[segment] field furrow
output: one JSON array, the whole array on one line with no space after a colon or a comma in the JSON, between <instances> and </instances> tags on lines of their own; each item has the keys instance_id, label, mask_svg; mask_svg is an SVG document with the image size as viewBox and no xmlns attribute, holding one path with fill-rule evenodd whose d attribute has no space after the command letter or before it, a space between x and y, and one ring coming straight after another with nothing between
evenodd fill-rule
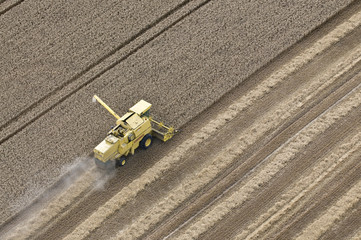
<instances>
[{"instance_id":1,"label":"field furrow","mask_svg":"<svg viewBox=\"0 0 361 240\"><path fill-rule=\"evenodd\" d=\"M296 238L297 240L302 239L317 239L333 225L335 221L341 218L345 213L347 211L352 208L353 205L358 202L361 198L361 179L356 184L351 187L344 196L343 196L332 206L323 214L317 219L304 229L300 235Z\"/></svg>"},{"instance_id":2,"label":"field furrow","mask_svg":"<svg viewBox=\"0 0 361 240\"><path fill-rule=\"evenodd\" d=\"M347 96L348 97L313 121L275 152L274 156L269 156L269 159L265 159L251 174L248 181L242 179L234 192L228 197L214 206L203 215L200 219L196 220L183 230L181 235L176 237L180 239L185 238L195 238L207 230L223 218L234 208L242 204L251 197L253 192L269 181L291 161L297 153L310 143L314 137L322 133L338 120L348 114L353 109L357 107L361 104L361 86L360 86Z\"/></svg>"},{"instance_id":3,"label":"field furrow","mask_svg":"<svg viewBox=\"0 0 361 240\"><path fill-rule=\"evenodd\" d=\"M103 61L131 42L189 1L176 1L164 3L157 1L144 3L140 2L129 8L128 3L119 3L115 1L101 4L98 1L100 8L94 8L94 3L89 2L82 4L45 1L40 4L30 1L25 1L6 14L0 21L1 26L3 26L4 32L0 32L6 46L0 50L3 56L1 73L6 76L1 84L7 87L7 92L1 94L7 100L0 104L1 108L0 130L15 121L41 103L94 68ZM28 91L28 95L21 95L33 80L37 81L37 86L30 86L33 91ZM12 109L5 107L7 103L12 103ZM153 7L159 10L156 12L152 12ZM25 12L21 17L16 13ZM13 84L14 80L23 84ZM27 40L31 34L31 41ZM73 18L65 18L70 15ZM126 18L127 24L123 24ZM27 61L21 60L25 57ZM93 11L86 11L93 8Z\"/></svg>"},{"instance_id":4,"label":"field furrow","mask_svg":"<svg viewBox=\"0 0 361 240\"><path fill-rule=\"evenodd\" d=\"M49 225L53 219L62 213L62 211L66 211L66 208L70 205L76 203L78 196L87 197L87 194L91 194L92 188L96 188L97 182L101 181L103 176L99 176L96 172L94 167L85 173L80 176L80 178L75 181L70 185L68 189L65 189L63 193L60 194L38 213L33 216L16 229L12 230L11 234L6 238L13 239L27 239L30 237L35 235L40 229L45 227L45 225Z\"/></svg>"},{"instance_id":5,"label":"field furrow","mask_svg":"<svg viewBox=\"0 0 361 240\"><path fill-rule=\"evenodd\" d=\"M35 2L30 0L23 2L1 16L1 38L3 42L0 75L4 76L0 84L2 95L2 124L0 145L1 157L1 169L6 169L1 176L1 181L6 192L0 199L3 209L0 220L5 222L27 205L58 180L61 174L59 170L64 164L69 164L77 158L88 154L104 135L113 120L105 114L101 108L91 105L89 100L94 93L102 96L118 112L122 112L141 98L154 103L153 115L177 127L185 126L187 122L209 107L222 96L330 17L348 4L350 0L341 3L333 0L322 5L318 3L309 8L298 1L291 5L282 6L276 1L264 3L242 1L186 1L169 3L159 2L144 3L112 2L103 3L53 2L49 1ZM148 166L137 165L141 174ZM157 161L153 155L150 165ZM267 9L265 14L258 9Z\"/></svg>"},{"instance_id":6,"label":"field furrow","mask_svg":"<svg viewBox=\"0 0 361 240\"><path fill-rule=\"evenodd\" d=\"M25 0L4 0L0 2L0 16L11 10L13 8L22 3Z\"/></svg>"},{"instance_id":7,"label":"field furrow","mask_svg":"<svg viewBox=\"0 0 361 240\"><path fill-rule=\"evenodd\" d=\"M361 185L360 172L361 138L361 1L311 1L307 0L271 1L200 0L154 1L86 1L82 2L18 0L0 0L0 76L0 133L0 239L21 239L238 239L360 239ZM180 130L169 142L152 141L152 147L146 150L140 149L127 156L127 164L112 171L102 171L94 165L92 150L106 135L114 120L100 105L90 103L95 93L120 115L141 98L153 104L150 116Z\"/></svg>"},{"instance_id":8,"label":"field furrow","mask_svg":"<svg viewBox=\"0 0 361 240\"><path fill-rule=\"evenodd\" d=\"M260 238L260 234L264 233L270 228L274 229L285 225L281 218L290 218L295 211L296 207L295 205L301 205L306 195L310 195L310 192L315 190L321 182L328 178L330 174L335 174L336 170L346 161L353 156L353 154L361 148L361 134L359 133L341 145L335 148L324 158L319 161L306 175L290 186L288 191L280 196L280 200L278 201L263 214L253 221L246 229L236 236L236 239L255 239Z\"/></svg>"},{"instance_id":9,"label":"field furrow","mask_svg":"<svg viewBox=\"0 0 361 240\"><path fill-rule=\"evenodd\" d=\"M361 239L361 227L360 230L359 230L353 235L351 239L354 240Z\"/></svg>"}]
</instances>

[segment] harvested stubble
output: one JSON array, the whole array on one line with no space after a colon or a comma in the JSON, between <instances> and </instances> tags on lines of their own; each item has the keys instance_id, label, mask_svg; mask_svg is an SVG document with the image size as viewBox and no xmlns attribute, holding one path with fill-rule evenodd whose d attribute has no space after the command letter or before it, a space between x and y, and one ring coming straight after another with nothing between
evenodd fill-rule
<instances>
[{"instance_id":1,"label":"harvested stubble","mask_svg":"<svg viewBox=\"0 0 361 240\"><path fill-rule=\"evenodd\" d=\"M203 215L188 226L175 238L182 239L194 239L214 225L230 212L234 208L242 204L249 199L256 190L269 181L291 161L295 155L312 141L314 137L318 136L361 104L361 84L359 87L345 98L309 124L297 134L278 149L272 157L272 155L268 158L251 173L249 177L238 184L237 189L222 201L213 206ZM339 208L339 204L335 207L343 214L342 210L347 209L356 201L360 198L360 189L352 188L349 194L346 194L339 202L344 202L349 200L352 204L347 204L344 209ZM359 187L359 183L354 187Z\"/></svg>"},{"instance_id":2,"label":"harvested stubble","mask_svg":"<svg viewBox=\"0 0 361 240\"><path fill-rule=\"evenodd\" d=\"M327 178L331 175L337 174L345 163L351 158L352 158L355 152L360 150L361 146L361 132L356 130L357 134L353 136L345 141L342 145L334 147L330 152L306 173L292 185L288 187L287 191L283 193L279 200L263 214L257 218L244 230L236 236L236 239L257 239L259 234L271 229L281 229L284 224L283 218L285 219L294 214L298 210L302 203L308 201L311 196L310 192L322 187L323 183L327 182Z\"/></svg>"}]
</instances>

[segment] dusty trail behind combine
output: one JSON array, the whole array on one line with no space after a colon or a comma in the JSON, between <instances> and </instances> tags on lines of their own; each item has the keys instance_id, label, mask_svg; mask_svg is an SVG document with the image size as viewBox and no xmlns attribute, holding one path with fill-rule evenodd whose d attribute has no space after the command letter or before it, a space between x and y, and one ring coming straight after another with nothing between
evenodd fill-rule
<instances>
[{"instance_id":1,"label":"dusty trail behind combine","mask_svg":"<svg viewBox=\"0 0 361 240\"><path fill-rule=\"evenodd\" d=\"M174 238L185 239L192 238L211 239L234 238L238 239L301 238L314 239L321 236L332 236L331 231L340 224L352 221L352 211L360 212L360 178L361 131L361 46L359 40L361 33L361 6L356 4L357 8L347 11L283 54L276 60L250 78L192 121L170 145L157 144L148 152L139 152L138 163L130 161L125 169L140 169L146 159L152 163L134 176L122 169L104 184L104 190L95 189L94 184L97 180L94 168L87 170L66 192L54 199L39 213L26 220L24 225L8 227L5 237L11 239L85 239L97 239L102 238L125 239L147 238L151 239ZM340 235L340 239L349 236L358 237L361 220L356 218L349 226L348 234Z\"/></svg>"}]
</instances>

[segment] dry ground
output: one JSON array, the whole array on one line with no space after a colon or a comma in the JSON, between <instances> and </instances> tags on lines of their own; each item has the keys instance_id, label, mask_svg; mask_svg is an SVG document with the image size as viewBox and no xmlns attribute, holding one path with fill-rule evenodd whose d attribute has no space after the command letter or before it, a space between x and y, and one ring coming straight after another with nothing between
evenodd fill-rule
<instances>
[{"instance_id":1,"label":"dry ground","mask_svg":"<svg viewBox=\"0 0 361 240\"><path fill-rule=\"evenodd\" d=\"M12 239L32 238L37 239L115 238L120 239L148 238L213 239L232 238L241 239L298 238L302 239L359 237L361 202L360 155L361 53L361 4L356 1L341 12L336 13L352 1L325 1L321 4L313 1L270 1L266 3L230 1L190 1L169 3L142 1L129 7L128 2L86 5L44 1L40 4L33 1L1 2L2 75L1 88L8 91L2 91L1 130L1 236ZM154 115L181 128L182 132L169 142L164 144L157 142L149 151L138 151L125 167L108 176L96 170L87 156L114 121L100 106L91 104L91 95L97 93L120 113L142 97L152 103ZM334 17L296 44L300 39L335 13ZM44 195L31 203L44 190ZM29 207L16 214L21 209L30 203Z\"/></svg>"}]
</instances>

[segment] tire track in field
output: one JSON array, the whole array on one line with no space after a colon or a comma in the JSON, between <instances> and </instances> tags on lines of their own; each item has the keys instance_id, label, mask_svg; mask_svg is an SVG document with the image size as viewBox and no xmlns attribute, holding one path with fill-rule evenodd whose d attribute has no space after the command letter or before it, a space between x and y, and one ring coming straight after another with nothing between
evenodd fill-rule
<instances>
[{"instance_id":1,"label":"tire track in field","mask_svg":"<svg viewBox=\"0 0 361 240\"><path fill-rule=\"evenodd\" d=\"M0 145L21 131L29 125L34 122L71 96L97 79L105 73L113 68L137 52L149 43L167 31L182 20L210 2L210 0L202 1L197 1L191 4L191 9L185 8L192 0L186 0L181 3L142 29L136 34L132 36L127 40L99 59L91 64L83 70L67 81L66 81L49 93L40 98L40 99L21 111L15 116L9 120L0 127L0 131L9 128L12 123L18 121L23 115L27 114L31 115L27 121L19 126L18 125L14 131L12 128L10 133L1 138ZM140 43L136 43L137 45L132 47L125 55L114 61L108 64L86 80L72 88L66 93L60 93L63 89L76 82L82 77L92 71L99 65L107 61L121 50L142 37L142 36L147 34L152 29L159 25L171 16L180 11L182 12L181 16L176 15L176 19L172 19L170 23L164 26L158 31L145 39L142 39ZM46 105L35 115L33 116L29 113L41 104ZM53 103L48 101L57 95L63 95L58 97ZM181 11L184 8L185 10Z\"/></svg>"},{"instance_id":2,"label":"tire track in field","mask_svg":"<svg viewBox=\"0 0 361 240\"><path fill-rule=\"evenodd\" d=\"M352 236L351 240L357 240L361 239L361 228Z\"/></svg>"},{"instance_id":3,"label":"tire track in field","mask_svg":"<svg viewBox=\"0 0 361 240\"><path fill-rule=\"evenodd\" d=\"M346 212L348 210L356 203L361 200L361 179L355 185L350 188L345 195L340 198L337 202L323 213L324 214L310 224L303 230L301 234L297 236L296 240L309 239L319 239L323 233L327 231L333 224L336 221L342 217Z\"/></svg>"},{"instance_id":4,"label":"tire track in field","mask_svg":"<svg viewBox=\"0 0 361 240\"><path fill-rule=\"evenodd\" d=\"M305 200L302 201L301 205L297 205L288 212L286 218L281 220L284 224L282 228L277 230L273 228L269 229L262 238L266 239L270 236L277 238L295 239L305 227L317 218L323 212L339 199L358 181L359 177L360 165L358 160L360 156L361 151L356 151L353 156L352 156L346 161L329 176L327 176L327 179L319 185L309 194L305 196ZM354 113L351 121L355 123L358 122ZM358 118L360 112L356 109ZM346 216L351 216L350 211ZM339 220L338 223L333 226L338 227ZM343 234L343 236L347 236L349 234ZM341 124L345 123L344 119ZM350 137L350 132L347 133Z\"/></svg>"},{"instance_id":5,"label":"tire track in field","mask_svg":"<svg viewBox=\"0 0 361 240\"><path fill-rule=\"evenodd\" d=\"M103 177L98 175L95 167L88 170L77 180L67 189L58 196L53 200L44 208L39 212L26 221L21 223L21 225L12 230L9 236L7 236L7 239L27 239L36 234L39 229L47 225L65 209L71 206L71 205L77 198L86 196L92 192L96 186L97 181L99 181Z\"/></svg>"},{"instance_id":6,"label":"tire track in field","mask_svg":"<svg viewBox=\"0 0 361 240\"><path fill-rule=\"evenodd\" d=\"M300 90L301 91L287 99L282 103L268 111L266 116L261 119L260 122L256 122L243 132L242 136L239 140L229 143L227 148L218 154L215 158L211 159L211 163L206 164L207 167L204 168L197 173L185 178L186 180L176 188L169 192L166 198L155 204L154 208L141 216L131 225L120 232L115 238L123 237L126 239L138 238L152 226L163 218L189 197L207 184L220 173L225 170L228 166L234 162L236 158L242 154L244 150L261 138L266 133L280 124L301 109L304 103L316 96L324 89L331 85L344 73L348 71L361 60L361 44L354 53L350 56L340 59L334 66L330 66L331 70L315 80L307 87Z\"/></svg>"},{"instance_id":7,"label":"tire track in field","mask_svg":"<svg viewBox=\"0 0 361 240\"><path fill-rule=\"evenodd\" d=\"M213 206L197 220L192 224L187 226L180 235L176 236L176 239L193 239L198 237L223 218L233 209L248 200L256 190L269 181L280 171L305 147L312 142L314 138L320 135L339 120L346 116L355 108L360 106L361 102L361 83L356 88L346 95L318 117L312 121L304 128L264 160L253 170L245 181L241 184L241 179L230 188L237 187L227 198Z\"/></svg>"},{"instance_id":8,"label":"tire track in field","mask_svg":"<svg viewBox=\"0 0 361 240\"><path fill-rule=\"evenodd\" d=\"M103 222L117 210L132 199L149 184L157 180L163 173L172 168L172 166L181 160L183 155L196 146L210 137L227 122L233 119L241 112L270 91L294 72L302 67L309 62L316 56L324 51L337 42L361 24L361 12L358 12L317 41L304 51L286 64L278 71L274 73L264 81L257 86L247 94L238 99L223 112L217 115L214 119L209 122L199 131L193 134L191 139L184 142L176 148L174 152L168 155L155 164L152 168L148 169L145 173L120 191L77 227L73 232L68 235L65 239L84 238L91 232L98 228Z\"/></svg>"},{"instance_id":9,"label":"tire track in field","mask_svg":"<svg viewBox=\"0 0 361 240\"><path fill-rule=\"evenodd\" d=\"M263 214L255 220L254 220L250 226L235 237L235 239L256 239L260 237L259 235L271 228L275 229L285 225L279 220L295 213L289 210L295 209L295 205L300 205L306 195L316 188L319 188L319 184L327 178L333 173L338 172L338 168L346 161L357 151L361 148L361 129L356 129L357 134L340 146L335 147L330 153L314 166L307 176L304 176L287 189L290 189L279 198L282 199L278 201Z\"/></svg>"},{"instance_id":10,"label":"tire track in field","mask_svg":"<svg viewBox=\"0 0 361 240\"><path fill-rule=\"evenodd\" d=\"M351 239L361 227L361 201L359 201L350 209L346 212L345 216L335 222L333 226L326 231L326 232L322 234L321 238L324 239ZM358 152L358 155L354 157L354 161L357 156L359 160L361 156L361 152ZM352 181L356 182L356 178L354 177L352 178L347 178ZM345 190L349 189L352 185L347 185L348 189L347 187ZM345 186L345 185L341 183L339 187ZM359 173L361 169L359 166L358 170L359 169L358 173ZM339 196L336 200L340 198ZM327 206L331 206L330 204ZM361 237L358 238L361 239ZM347 181L346 184L348 183Z\"/></svg>"},{"instance_id":11,"label":"tire track in field","mask_svg":"<svg viewBox=\"0 0 361 240\"><path fill-rule=\"evenodd\" d=\"M25 1L26 0L3 0L2 2L1 0L0 7L0 16L11 10L13 8L19 5Z\"/></svg>"}]
</instances>

